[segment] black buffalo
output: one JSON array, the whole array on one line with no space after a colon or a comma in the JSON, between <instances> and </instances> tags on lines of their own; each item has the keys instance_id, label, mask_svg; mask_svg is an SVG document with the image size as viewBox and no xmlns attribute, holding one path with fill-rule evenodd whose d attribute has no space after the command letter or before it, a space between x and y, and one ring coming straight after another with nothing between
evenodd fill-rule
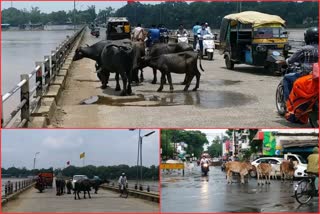
<instances>
[{"instance_id":1,"label":"black buffalo","mask_svg":"<svg viewBox=\"0 0 320 214\"><path fill-rule=\"evenodd\" d=\"M63 195L65 192L66 183L64 179L56 178L55 182L56 184L56 195L59 196Z\"/></svg>"},{"instance_id":2,"label":"black buffalo","mask_svg":"<svg viewBox=\"0 0 320 214\"><path fill-rule=\"evenodd\" d=\"M161 74L161 84L158 90L158 92L162 91L166 75L170 86L170 91L173 92L173 86L172 82L171 73L186 74L186 85L183 91L187 91L194 76L196 76L196 85L193 91L196 91L199 87L200 77L201 75L199 71L197 66L198 54L192 51L187 51L183 52L166 54L156 57L151 57L149 56L144 58L144 63L154 69L160 70ZM201 64L201 58L200 61L200 67L202 71L204 71Z\"/></svg>"},{"instance_id":3,"label":"black buffalo","mask_svg":"<svg viewBox=\"0 0 320 214\"><path fill-rule=\"evenodd\" d=\"M81 179L83 180L79 180L74 183L73 194L74 194L74 198L76 201L76 196L78 196L79 201L80 199L79 193L82 191L84 192L84 199L86 199L86 194L87 192L90 199L91 197L90 193L91 187L91 183L89 179Z\"/></svg>"},{"instance_id":4,"label":"black buffalo","mask_svg":"<svg viewBox=\"0 0 320 214\"><path fill-rule=\"evenodd\" d=\"M175 53L186 51L191 51L194 49L189 44L183 43L166 44L162 43L157 43L153 45L150 50L149 56L153 58L156 57L160 56L164 54ZM153 68L153 73L154 77L152 83L152 84L156 84L157 80L157 69L155 68ZM147 65L143 65L142 63L141 67L145 67ZM184 82L185 84L185 81Z\"/></svg>"}]
</instances>

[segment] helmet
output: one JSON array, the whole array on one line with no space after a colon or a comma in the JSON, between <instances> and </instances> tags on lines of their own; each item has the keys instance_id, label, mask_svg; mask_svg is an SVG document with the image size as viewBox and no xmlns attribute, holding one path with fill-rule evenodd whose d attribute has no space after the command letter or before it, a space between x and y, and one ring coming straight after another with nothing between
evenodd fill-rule
<instances>
[{"instance_id":1,"label":"helmet","mask_svg":"<svg viewBox=\"0 0 320 214\"><path fill-rule=\"evenodd\" d=\"M318 44L319 33L318 32L318 27L311 27L307 29L304 34L304 38L305 42L307 45L310 44Z\"/></svg>"},{"instance_id":2,"label":"helmet","mask_svg":"<svg viewBox=\"0 0 320 214\"><path fill-rule=\"evenodd\" d=\"M122 176L126 175L124 174L126 173L122 173Z\"/></svg>"}]
</instances>

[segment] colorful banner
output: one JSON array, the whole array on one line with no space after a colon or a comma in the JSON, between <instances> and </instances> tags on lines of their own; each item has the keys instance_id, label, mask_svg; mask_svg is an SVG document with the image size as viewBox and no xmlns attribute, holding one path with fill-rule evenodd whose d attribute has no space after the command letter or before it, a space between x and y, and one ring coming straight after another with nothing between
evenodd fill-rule
<instances>
[{"instance_id":1,"label":"colorful banner","mask_svg":"<svg viewBox=\"0 0 320 214\"><path fill-rule=\"evenodd\" d=\"M264 132L263 147L263 155L270 156L278 155L276 153L276 138L273 134L272 132Z\"/></svg>"}]
</instances>

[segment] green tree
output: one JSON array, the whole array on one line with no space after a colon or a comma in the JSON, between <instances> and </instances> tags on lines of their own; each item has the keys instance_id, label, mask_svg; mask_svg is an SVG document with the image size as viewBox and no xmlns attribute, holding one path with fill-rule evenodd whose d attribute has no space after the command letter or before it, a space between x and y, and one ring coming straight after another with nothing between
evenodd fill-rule
<instances>
[{"instance_id":1,"label":"green tree","mask_svg":"<svg viewBox=\"0 0 320 214\"><path fill-rule=\"evenodd\" d=\"M217 157L223 155L222 152L222 147L223 139L219 137L221 136L216 136L214 140L213 140L211 145L208 148L208 153L209 153L211 157Z\"/></svg>"}]
</instances>

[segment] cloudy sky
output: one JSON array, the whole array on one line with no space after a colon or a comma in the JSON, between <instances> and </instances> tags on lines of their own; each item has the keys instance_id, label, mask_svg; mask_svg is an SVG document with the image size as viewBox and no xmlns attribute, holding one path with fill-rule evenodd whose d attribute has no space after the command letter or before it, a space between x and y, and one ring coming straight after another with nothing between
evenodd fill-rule
<instances>
[{"instance_id":1,"label":"cloudy sky","mask_svg":"<svg viewBox=\"0 0 320 214\"><path fill-rule=\"evenodd\" d=\"M49 12L63 10L67 11L72 10L73 10L74 5L74 1L56 2L37 2L33 1L17 2L12 1L12 6L19 9L24 9L30 10L32 6L33 7L39 7L39 9L43 12ZM101 9L105 9L105 8L110 6L116 9L117 9L127 4L127 1L90 1L92 2L86 1L76 1L76 9L79 10L86 10L88 6L95 5L96 7L96 12L98 12L100 8ZM2 2L2 9L6 9L10 7L11 7L11 1L5 1L7 2ZM148 3L155 4L160 2L153 1L149 1L145 3Z\"/></svg>"},{"instance_id":2,"label":"cloudy sky","mask_svg":"<svg viewBox=\"0 0 320 214\"><path fill-rule=\"evenodd\" d=\"M82 166L83 163L79 156L84 151L86 155L85 162L86 165L106 166L111 165L126 164L132 166L136 164L137 154L138 130L131 131L123 129L124 130L71 130L62 129L58 130L2 130L2 167L6 168L14 166L17 167L25 167L32 170L34 156L36 152L40 152L36 160L36 168L46 168L50 167L59 168L65 167L67 161L71 161L71 165ZM159 133L157 130L154 134L143 138L143 166L159 165ZM144 135L155 130L142 130L140 135Z\"/></svg>"}]
</instances>

